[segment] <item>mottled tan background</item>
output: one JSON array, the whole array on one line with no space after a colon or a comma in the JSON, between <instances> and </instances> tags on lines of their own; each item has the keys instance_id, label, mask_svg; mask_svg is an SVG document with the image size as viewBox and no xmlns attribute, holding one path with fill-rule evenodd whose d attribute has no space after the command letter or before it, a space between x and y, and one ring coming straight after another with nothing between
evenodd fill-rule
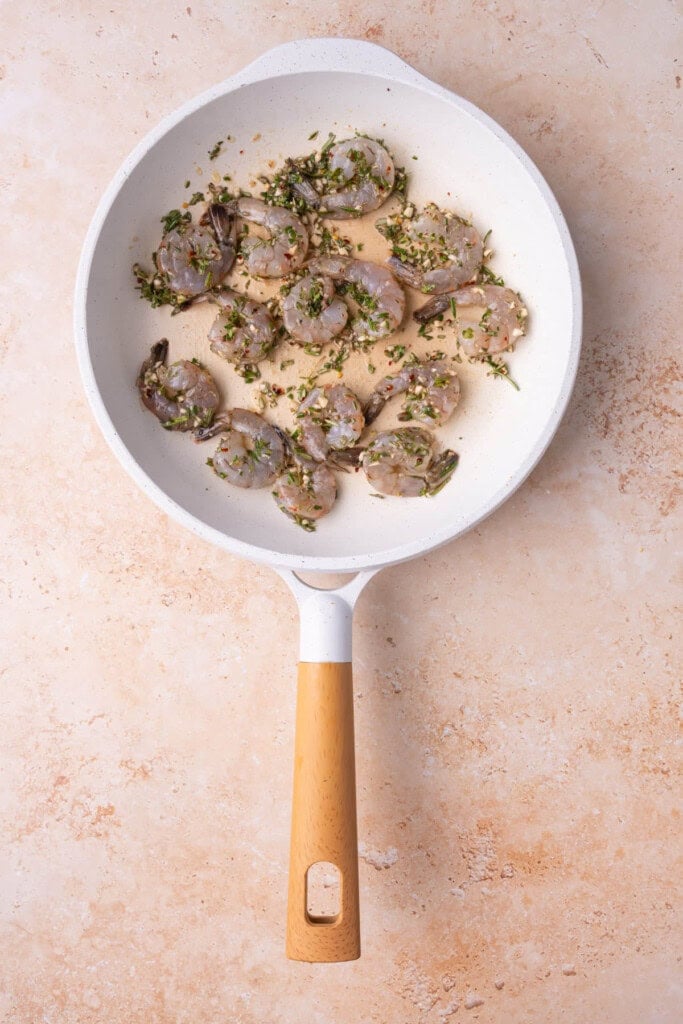
<instances>
[{"instance_id":1,"label":"mottled tan background","mask_svg":"<svg viewBox=\"0 0 683 1024\"><path fill-rule=\"evenodd\" d=\"M507 1024L661 1024L681 1021L680 819L676 719L681 648L674 579L676 510L675 348L680 346L677 147L680 21L671 2L366 2L64 3L14 1L0 7L1 205L2 564L0 1018L13 1024L290 1024L443 1024L454 1019ZM294 604L278 577L204 545L162 516L124 475L100 436L83 398L72 347L71 296L80 244L96 202L124 155L160 117L277 42L313 34L340 34L377 40L496 117L536 159L565 209L578 249L586 295L584 355L572 406L546 459L512 501L470 536L423 560L382 573L364 593L357 620L357 718L364 954L359 963L331 967L290 964L283 956L296 625Z\"/></svg>"}]
</instances>

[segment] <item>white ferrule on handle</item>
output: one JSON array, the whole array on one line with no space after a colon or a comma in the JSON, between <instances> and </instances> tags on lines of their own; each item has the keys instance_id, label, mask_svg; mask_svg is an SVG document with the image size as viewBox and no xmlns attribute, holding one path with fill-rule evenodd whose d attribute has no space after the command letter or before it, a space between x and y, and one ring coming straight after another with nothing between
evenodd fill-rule
<instances>
[{"instance_id":1,"label":"white ferrule on handle","mask_svg":"<svg viewBox=\"0 0 683 1024\"><path fill-rule=\"evenodd\" d=\"M280 575L297 599L300 618L300 661L318 663L347 663L352 661L352 628L354 607L361 592L378 570L361 570L351 581L336 589L319 589L307 584L290 570L278 569Z\"/></svg>"},{"instance_id":2,"label":"white ferrule on handle","mask_svg":"<svg viewBox=\"0 0 683 1024\"><path fill-rule=\"evenodd\" d=\"M326 662L343 663L352 661L352 632L353 606L334 592L315 591L299 601L300 620L300 661L320 663Z\"/></svg>"}]
</instances>

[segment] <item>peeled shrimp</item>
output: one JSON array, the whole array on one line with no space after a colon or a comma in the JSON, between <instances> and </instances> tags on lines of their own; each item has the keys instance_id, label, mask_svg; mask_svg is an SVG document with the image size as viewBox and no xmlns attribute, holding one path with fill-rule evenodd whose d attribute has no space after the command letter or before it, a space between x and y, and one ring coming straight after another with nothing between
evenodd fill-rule
<instances>
[{"instance_id":1,"label":"peeled shrimp","mask_svg":"<svg viewBox=\"0 0 683 1024\"><path fill-rule=\"evenodd\" d=\"M350 448L359 438L365 426L365 420L361 404L357 396L343 383L314 387L300 404L296 414L299 424L299 441L304 450L314 459L321 462L327 459L331 449L337 451Z\"/></svg>"},{"instance_id":2,"label":"peeled shrimp","mask_svg":"<svg viewBox=\"0 0 683 1024\"><path fill-rule=\"evenodd\" d=\"M390 239L394 253L387 262L397 278L413 288L437 295L454 290L475 278L483 259L483 241L474 227L451 211L443 211L434 204L428 204L420 215L414 218L399 215L377 223L378 229Z\"/></svg>"},{"instance_id":3,"label":"peeled shrimp","mask_svg":"<svg viewBox=\"0 0 683 1024\"><path fill-rule=\"evenodd\" d=\"M403 410L398 420L415 420L433 427L438 427L449 419L458 403L460 395L460 382L454 369L441 359L405 364L397 374L386 376L378 383L365 409L365 417L368 424L374 421L388 400L399 394L405 394Z\"/></svg>"},{"instance_id":4,"label":"peeled shrimp","mask_svg":"<svg viewBox=\"0 0 683 1024\"><path fill-rule=\"evenodd\" d=\"M195 441L204 441L220 433L219 445L209 463L218 476L239 487L246 488L261 488L273 484L284 467L286 460L285 442L280 431L261 416L248 410L237 408L223 414L208 428L195 431Z\"/></svg>"},{"instance_id":5,"label":"peeled shrimp","mask_svg":"<svg viewBox=\"0 0 683 1024\"><path fill-rule=\"evenodd\" d=\"M275 324L266 305L255 301L228 288L222 288L214 293L210 298L222 308L210 329L208 336L211 350L228 361L240 365L257 363L264 359L276 344L277 337Z\"/></svg>"},{"instance_id":6,"label":"peeled shrimp","mask_svg":"<svg viewBox=\"0 0 683 1024\"><path fill-rule=\"evenodd\" d=\"M436 296L413 314L418 322L425 323L454 305L458 340L468 356L494 355L507 349L526 333L527 310L519 295L509 288L491 284L474 284L448 295Z\"/></svg>"},{"instance_id":7,"label":"peeled shrimp","mask_svg":"<svg viewBox=\"0 0 683 1024\"><path fill-rule=\"evenodd\" d=\"M269 278L285 277L303 264L308 248L308 233L300 219L288 210L281 207L270 206L261 200L248 197L236 199L232 207L243 220L263 227L269 235L266 239L250 235L243 236L240 243L240 249L248 271L255 276Z\"/></svg>"},{"instance_id":8,"label":"peeled shrimp","mask_svg":"<svg viewBox=\"0 0 683 1024\"><path fill-rule=\"evenodd\" d=\"M203 294L221 282L232 267L236 253L234 217L225 205L216 203L209 205L199 225L182 221L175 227L165 233L156 253L157 270L164 276L168 288L178 296L189 299Z\"/></svg>"},{"instance_id":9,"label":"peeled shrimp","mask_svg":"<svg viewBox=\"0 0 683 1024\"><path fill-rule=\"evenodd\" d=\"M436 494L449 480L457 464L458 455L449 449L434 458L434 436L421 428L407 427L388 431L378 434L365 450L362 457L362 464L368 481L378 492L393 496L410 497Z\"/></svg>"},{"instance_id":10,"label":"peeled shrimp","mask_svg":"<svg viewBox=\"0 0 683 1024\"><path fill-rule=\"evenodd\" d=\"M297 341L303 344L319 345L326 344L341 333L348 319L348 308L341 298L336 296L333 283L329 277L312 274L308 274L295 284L288 294L281 301L284 325L289 334Z\"/></svg>"},{"instance_id":11,"label":"peeled shrimp","mask_svg":"<svg viewBox=\"0 0 683 1024\"><path fill-rule=\"evenodd\" d=\"M358 341L374 341L388 336L400 326L405 308L405 296L403 290L386 267L370 262L343 256L321 256L311 261L308 268L315 274L321 274L332 279L345 281L347 286L345 294L355 302L357 310L351 325L352 332Z\"/></svg>"},{"instance_id":12,"label":"peeled shrimp","mask_svg":"<svg viewBox=\"0 0 683 1024\"><path fill-rule=\"evenodd\" d=\"M336 499L337 487L334 474L325 463L306 463L298 460L277 479L273 492L277 504L284 513L307 529L314 529L312 522L329 513Z\"/></svg>"},{"instance_id":13,"label":"peeled shrimp","mask_svg":"<svg viewBox=\"0 0 683 1024\"><path fill-rule=\"evenodd\" d=\"M184 431L208 426L212 421L220 400L217 387L212 375L196 361L181 360L166 366L169 343L165 338L151 347L150 356L143 363L138 374L137 385L143 403L161 422L165 429Z\"/></svg>"},{"instance_id":14,"label":"peeled shrimp","mask_svg":"<svg viewBox=\"0 0 683 1024\"><path fill-rule=\"evenodd\" d=\"M395 177L394 163L386 149L377 141L362 136L334 144L329 152L329 172L331 177L341 185L339 190L325 193L320 198L319 212L335 219L347 219L361 216L378 208L387 199L393 188Z\"/></svg>"}]
</instances>

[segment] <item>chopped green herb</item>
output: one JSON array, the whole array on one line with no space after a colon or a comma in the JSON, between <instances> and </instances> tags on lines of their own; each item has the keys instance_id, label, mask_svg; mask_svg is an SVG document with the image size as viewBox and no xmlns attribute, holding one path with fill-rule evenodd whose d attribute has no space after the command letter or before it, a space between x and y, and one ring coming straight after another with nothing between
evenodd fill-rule
<instances>
[{"instance_id":1,"label":"chopped green herb","mask_svg":"<svg viewBox=\"0 0 683 1024\"><path fill-rule=\"evenodd\" d=\"M513 386L516 391L520 391L520 387L510 375L508 365L502 360L496 361L491 355L485 355L483 362L490 367L487 376L499 377L508 381Z\"/></svg>"},{"instance_id":2,"label":"chopped green herb","mask_svg":"<svg viewBox=\"0 0 683 1024\"><path fill-rule=\"evenodd\" d=\"M502 277L496 275L485 265L481 265L481 275L490 283L503 287L505 283Z\"/></svg>"},{"instance_id":3,"label":"chopped green herb","mask_svg":"<svg viewBox=\"0 0 683 1024\"><path fill-rule=\"evenodd\" d=\"M245 381L248 385L261 377L260 369L254 364L247 363L236 366L236 371Z\"/></svg>"},{"instance_id":4,"label":"chopped green herb","mask_svg":"<svg viewBox=\"0 0 683 1024\"><path fill-rule=\"evenodd\" d=\"M254 462L258 462L263 461L271 455L271 445L262 438L257 437L254 441L252 449L249 452L250 459Z\"/></svg>"},{"instance_id":5,"label":"chopped green herb","mask_svg":"<svg viewBox=\"0 0 683 1024\"><path fill-rule=\"evenodd\" d=\"M353 242L348 238L340 235L336 229L331 230L324 226L318 243L313 243L320 253L326 255L352 255L353 251Z\"/></svg>"},{"instance_id":6,"label":"chopped green herb","mask_svg":"<svg viewBox=\"0 0 683 1024\"><path fill-rule=\"evenodd\" d=\"M348 282L338 290L349 296L355 301L362 311L367 312L373 312L377 310L378 306L377 300L365 289L354 282Z\"/></svg>"},{"instance_id":7,"label":"chopped green herb","mask_svg":"<svg viewBox=\"0 0 683 1024\"><path fill-rule=\"evenodd\" d=\"M182 225L191 222L191 216L189 211L183 213L179 210L173 209L159 219L164 227L164 234L166 234Z\"/></svg>"},{"instance_id":8,"label":"chopped green herb","mask_svg":"<svg viewBox=\"0 0 683 1024\"><path fill-rule=\"evenodd\" d=\"M216 159L220 153L224 143L222 139L217 141L208 153L209 159L212 161Z\"/></svg>"},{"instance_id":9,"label":"chopped green herb","mask_svg":"<svg viewBox=\"0 0 683 1024\"><path fill-rule=\"evenodd\" d=\"M164 305L169 305L174 307L172 315L178 313L190 302L188 298L173 291L169 288L166 276L161 274L148 273L137 263L133 265L133 273L136 279L136 287L139 291L142 298L149 302L154 309Z\"/></svg>"},{"instance_id":10,"label":"chopped green herb","mask_svg":"<svg viewBox=\"0 0 683 1024\"><path fill-rule=\"evenodd\" d=\"M385 348L384 351L385 355L389 357L390 362L398 362L403 358L406 352L406 346L402 344L395 344Z\"/></svg>"},{"instance_id":11,"label":"chopped green herb","mask_svg":"<svg viewBox=\"0 0 683 1024\"><path fill-rule=\"evenodd\" d=\"M290 517L296 525L300 527L307 532L316 532L316 527L314 521L309 518L304 517L300 515L294 515Z\"/></svg>"},{"instance_id":12,"label":"chopped green herb","mask_svg":"<svg viewBox=\"0 0 683 1024\"><path fill-rule=\"evenodd\" d=\"M264 411L267 407L272 408L276 407L280 399L285 393L283 388L266 381L264 381L257 387L256 401L260 411Z\"/></svg>"},{"instance_id":13,"label":"chopped green herb","mask_svg":"<svg viewBox=\"0 0 683 1024\"><path fill-rule=\"evenodd\" d=\"M325 362L317 375L332 371L336 372L341 377L343 365L349 358L350 352L347 346L342 342L337 349L333 348L330 350L332 354L329 359Z\"/></svg>"}]
</instances>

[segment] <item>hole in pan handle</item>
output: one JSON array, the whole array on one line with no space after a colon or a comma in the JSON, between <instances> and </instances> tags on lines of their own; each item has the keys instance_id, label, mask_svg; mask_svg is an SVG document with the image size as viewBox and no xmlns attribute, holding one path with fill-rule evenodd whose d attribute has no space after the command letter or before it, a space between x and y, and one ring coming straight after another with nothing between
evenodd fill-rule
<instances>
[{"instance_id":1,"label":"hole in pan handle","mask_svg":"<svg viewBox=\"0 0 683 1024\"><path fill-rule=\"evenodd\" d=\"M336 865L325 861L318 861L308 867L306 874L306 913L308 921L315 924L330 925L336 923L339 918L341 908L340 899L342 881L340 872Z\"/></svg>"}]
</instances>

